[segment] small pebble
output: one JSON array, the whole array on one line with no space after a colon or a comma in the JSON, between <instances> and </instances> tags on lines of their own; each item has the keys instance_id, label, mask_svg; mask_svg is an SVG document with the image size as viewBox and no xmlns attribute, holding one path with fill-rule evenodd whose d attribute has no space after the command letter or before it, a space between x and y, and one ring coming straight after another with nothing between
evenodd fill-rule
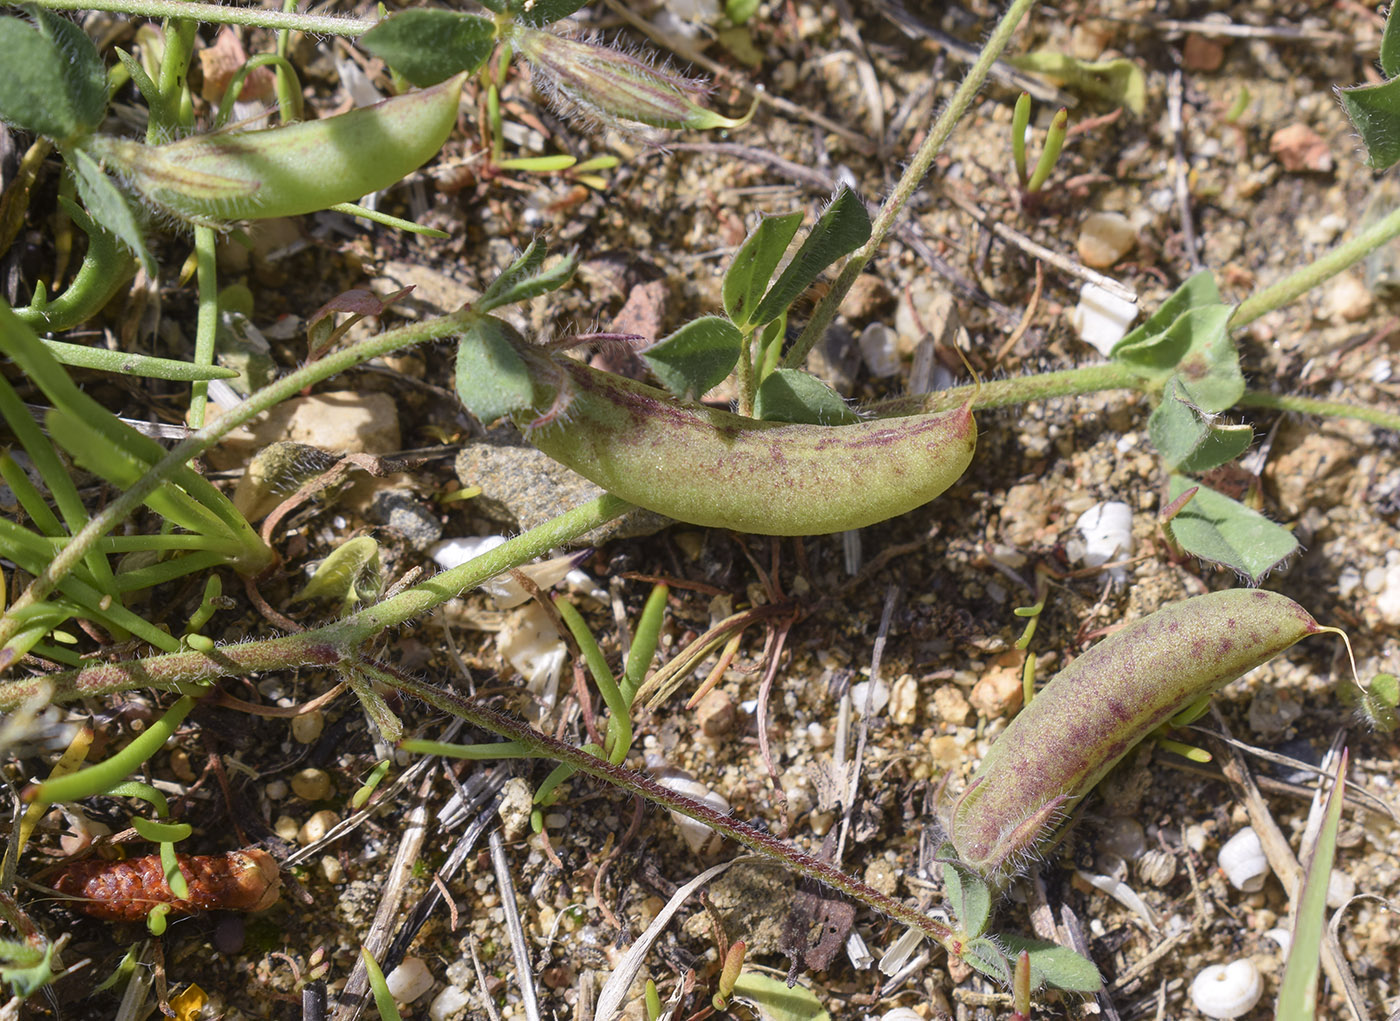
<instances>
[{"instance_id":1,"label":"small pebble","mask_svg":"<svg viewBox=\"0 0 1400 1021\"><path fill-rule=\"evenodd\" d=\"M433 977L425 962L419 957L406 957L403 962L386 976L386 983L395 1000L404 1003L411 1003L428 991L434 983Z\"/></svg>"},{"instance_id":2,"label":"small pebble","mask_svg":"<svg viewBox=\"0 0 1400 1021\"><path fill-rule=\"evenodd\" d=\"M277 817L273 825L273 829L280 838L288 842L296 841L298 837L299 826L295 819L287 815Z\"/></svg>"},{"instance_id":3,"label":"small pebble","mask_svg":"<svg viewBox=\"0 0 1400 1021\"><path fill-rule=\"evenodd\" d=\"M292 719L291 728L293 739L300 744L313 744L320 736L325 726L325 714L318 710L297 716Z\"/></svg>"},{"instance_id":4,"label":"small pebble","mask_svg":"<svg viewBox=\"0 0 1400 1021\"><path fill-rule=\"evenodd\" d=\"M1269 149L1286 171L1326 173L1333 169L1334 161L1326 141L1314 130L1302 123L1296 123L1275 131L1270 140Z\"/></svg>"},{"instance_id":5,"label":"small pebble","mask_svg":"<svg viewBox=\"0 0 1400 1021\"><path fill-rule=\"evenodd\" d=\"M270 800L281 800L287 798L289 791L289 785L283 780L277 779L267 783L264 788L264 792Z\"/></svg>"},{"instance_id":6,"label":"small pebble","mask_svg":"<svg viewBox=\"0 0 1400 1021\"><path fill-rule=\"evenodd\" d=\"M470 1005L471 1001L470 995L464 990L456 986L450 985L445 988L434 998L429 1007L428 1014L430 1021L451 1021L465 1012Z\"/></svg>"},{"instance_id":7,"label":"small pebble","mask_svg":"<svg viewBox=\"0 0 1400 1021\"><path fill-rule=\"evenodd\" d=\"M1182 65L1185 70L1199 72L1212 72L1218 70L1223 63L1225 52L1224 46L1215 39L1195 33L1188 33L1184 41L1182 51Z\"/></svg>"},{"instance_id":8,"label":"small pebble","mask_svg":"<svg viewBox=\"0 0 1400 1021\"><path fill-rule=\"evenodd\" d=\"M1022 677L1019 668L994 667L981 677L972 690L968 700L982 718L991 720L1015 711L1021 704L1023 697Z\"/></svg>"},{"instance_id":9,"label":"small pebble","mask_svg":"<svg viewBox=\"0 0 1400 1021\"><path fill-rule=\"evenodd\" d=\"M343 868L338 858L332 855L325 855L320 858L319 865L323 876L331 885L338 885L344 881L345 875Z\"/></svg>"},{"instance_id":10,"label":"small pebble","mask_svg":"<svg viewBox=\"0 0 1400 1021\"><path fill-rule=\"evenodd\" d=\"M194 781L196 776L191 766L189 754L182 749L177 748L171 752L169 758L171 771L180 781L188 783Z\"/></svg>"},{"instance_id":11,"label":"small pebble","mask_svg":"<svg viewBox=\"0 0 1400 1021\"><path fill-rule=\"evenodd\" d=\"M306 768L295 774L291 781L292 792L298 797L308 801L320 801L330 796L334 788L333 781L326 771L314 768Z\"/></svg>"},{"instance_id":12,"label":"small pebble","mask_svg":"<svg viewBox=\"0 0 1400 1021\"><path fill-rule=\"evenodd\" d=\"M303 845L308 845L321 839L341 820L336 812L328 810L323 810L315 813L306 821L296 833L296 840Z\"/></svg>"},{"instance_id":13,"label":"small pebble","mask_svg":"<svg viewBox=\"0 0 1400 1021\"><path fill-rule=\"evenodd\" d=\"M935 690L933 694L934 711L940 720L954 726L964 726L972 710L967 698L956 685L944 684Z\"/></svg>"},{"instance_id":14,"label":"small pebble","mask_svg":"<svg viewBox=\"0 0 1400 1021\"><path fill-rule=\"evenodd\" d=\"M702 733L707 738L718 738L732 731L735 720L735 709L733 701L729 694L721 688L715 688L704 696L696 709L696 719Z\"/></svg>"},{"instance_id":15,"label":"small pebble","mask_svg":"<svg viewBox=\"0 0 1400 1021\"><path fill-rule=\"evenodd\" d=\"M901 364L897 348L895 332L881 322L872 322L864 328L859 337L859 344L864 361L872 376L879 378L895 376L900 372Z\"/></svg>"},{"instance_id":16,"label":"small pebble","mask_svg":"<svg viewBox=\"0 0 1400 1021\"><path fill-rule=\"evenodd\" d=\"M1146 848L1146 839L1143 827L1138 820L1127 816L1114 816L1104 820L1098 827L1099 844L1103 849L1116 855L1126 861L1134 861L1142 855Z\"/></svg>"},{"instance_id":17,"label":"small pebble","mask_svg":"<svg viewBox=\"0 0 1400 1021\"><path fill-rule=\"evenodd\" d=\"M918 719L919 691L917 682L911 674L904 674L896 679L891 690L890 715L893 722L904 727L912 724Z\"/></svg>"},{"instance_id":18,"label":"small pebble","mask_svg":"<svg viewBox=\"0 0 1400 1021\"><path fill-rule=\"evenodd\" d=\"M1137 232L1128 218L1121 213L1111 212L1096 212L1087 217L1081 225L1077 246L1079 258L1085 265L1095 269L1104 269L1110 267L1130 252L1137 242Z\"/></svg>"},{"instance_id":19,"label":"small pebble","mask_svg":"<svg viewBox=\"0 0 1400 1021\"><path fill-rule=\"evenodd\" d=\"M498 814L502 820L503 834L507 840L517 840L529 831L531 815L533 810L533 793L527 781L519 777L512 777L505 782L502 791L502 799L498 808Z\"/></svg>"},{"instance_id":20,"label":"small pebble","mask_svg":"<svg viewBox=\"0 0 1400 1021\"><path fill-rule=\"evenodd\" d=\"M876 681L872 690L870 681L863 681L852 685L850 692L852 709L858 714L865 715L868 699L871 716L878 716L890 701L890 690L888 685L883 682Z\"/></svg>"}]
</instances>

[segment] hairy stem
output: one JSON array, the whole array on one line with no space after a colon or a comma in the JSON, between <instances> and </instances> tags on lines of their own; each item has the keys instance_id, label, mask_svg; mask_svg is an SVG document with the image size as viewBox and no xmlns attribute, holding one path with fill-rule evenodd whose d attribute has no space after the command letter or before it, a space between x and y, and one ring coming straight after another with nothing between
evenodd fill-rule
<instances>
[{"instance_id":1,"label":"hairy stem","mask_svg":"<svg viewBox=\"0 0 1400 1021\"><path fill-rule=\"evenodd\" d=\"M883 243L899 215L927 172L938 152L943 146L981 88L992 66L1004 50L1019 23L1034 4L1035 0L1013 0L1006 13L988 38L977 59L885 201L874 222L869 240L846 263L835 284L816 307L811 318L783 362L786 367L799 367L833 319L838 306L856 279Z\"/></svg>"},{"instance_id":2,"label":"hairy stem","mask_svg":"<svg viewBox=\"0 0 1400 1021\"><path fill-rule=\"evenodd\" d=\"M280 30L298 31L311 34L355 37L364 34L378 23L377 19L297 14L263 8L227 6L213 3L189 2L182 0L38 0L39 6L55 10L98 10L148 18L175 18L201 22L252 26ZM0 0L7 6L17 5L11 0Z\"/></svg>"},{"instance_id":3,"label":"hairy stem","mask_svg":"<svg viewBox=\"0 0 1400 1021\"><path fill-rule=\"evenodd\" d=\"M663 807L699 821L764 857L780 861L793 871L824 884L932 937L954 954L962 954L962 942L957 932L947 925L877 891L826 862L791 847L771 835L760 832L701 803L675 793L647 777L533 730L526 724L467 698L408 677L396 677L395 682L402 691L483 729L516 742L536 756L556 760Z\"/></svg>"},{"instance_id":4,"label":"hairy stem","mask_svg":"<svg viewBox=\"0 0 1400 1021\"><path fill-rule=\"evenodd\" d=\"M878 418L947 411L970 403L974 411L1014 406L1040 400L1079 395L1114 389L1145 389L1145 382L1119 363L1102 364L1025 376L976 383L923 394L914 394L866 405L863 409Z\"/></svg>"},{"instance_id":5,"label":"hairy stem","mask_svg":"<svg viewBox=\"0 0 1400 1021\"><path fill-rule=\"evenodd\" d=\"M1238 403L1242 406L1257 407L1329 417L1354 419L1376 426L1400 432L1400 415L1371 407L1293 395L1283 395L1248 389Z\"/></svg>"},{"instance_id":6,"label":"hairy stem","mask_svg":"<svg viewBox=\"0 0 1400 1021\"><path fill-rule=\"evenodd\" d=\"M218 677L307 666L330 666L358 658L359 647L488 579L539 556L621 515L632 506L607 493L539 526L463 564L345 618L301 634L219 647L209 652L183 652L118 663L101 663L70 671L0 682L0 712L12 712L27 698L50 685L54 703L143 687L173 689L206 683Z\"/></svg>"},{"instance_id":7,"label":"hairy stem","mask_svg":"<svg viewBox=\"0 0 1400 1021\"><path fill-rule=\"evenodd\" d=\"M1261 291L1257 292L1239 305L1228 324L1232 330L1245 326L1266 313L1286 305L1326 280L1349 267L1383 244L1400 235L1400 209L1396 209L1356 237L1337 246L1330 252Z\"/></svg>"}]
</instances>

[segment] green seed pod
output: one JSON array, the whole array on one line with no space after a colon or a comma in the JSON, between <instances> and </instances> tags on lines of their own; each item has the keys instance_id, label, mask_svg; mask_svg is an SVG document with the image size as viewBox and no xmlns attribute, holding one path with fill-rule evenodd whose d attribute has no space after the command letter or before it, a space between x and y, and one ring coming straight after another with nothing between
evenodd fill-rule
<instances>
[{"instance_id":1,"label":"green seed pod","mask_svg":"<svg viewBox=\"0 0 1400 1021\"><path fill-rule=\"evenodd\" d=\"M1195 597L1165 607L1113 634L1064 668L1018 716L992 746L944 823L960 859L995 885L1003 885L1026 863L1053 845L1074 808L1115 764L1144 738L1187 707L1308 636L1336 629L1321 627L1301 606L1284 596L1256 589L1235 589Z\"/></svg>"},{"instance_id":2,"label":"green seed pod","mask_svg":"<svg viewBox=\"0 0 1400 1021\"><path fill-rule=\"evenodd\" d=\"M977 434L970 404L945 412L835 426L792 424L752 419L678 400L660 390L568 360L547 363L538 351L522 344L516 348L531 365L537 407L550 407L548 425L527 413L514 416L534 446L628 502L688 523L765 535L815 535L858 528L905 513L937 497L961 476L972 459ZM539 381L553 378L557 384L548 387Z\"/></svg>"},{"instance_id":3,"label":"green seed pod","mask_svg":"<svg viewBox=\"0 0 1400 1021\"><path fill-rule=\"evenodd\" d=\"M232 221L300 215L354 200L395 183L430 159L443 145L456 122L460 90L467 75L460 74L440 84L329 118L252 131L220 131L154 147L108 136L95 136L83 143L88 151L157 210L180 221L220 227Z\"/></svg>"}]
</instances>

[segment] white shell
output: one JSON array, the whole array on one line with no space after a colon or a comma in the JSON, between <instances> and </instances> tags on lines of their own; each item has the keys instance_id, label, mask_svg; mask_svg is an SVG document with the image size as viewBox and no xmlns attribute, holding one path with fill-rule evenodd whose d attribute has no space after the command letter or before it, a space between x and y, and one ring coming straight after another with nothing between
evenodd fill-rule
<instances>
[{"instance_id":1,"label":"white shell","mask_svg":"<svg viewBox=\"0 0 1400 1021\"><path fill-rule=\"evenodd\" d=\"M1248 959L1241 959L1225 965L1211 965L1198 974L1192 982L1189 991L1190 997L1197 1010L1207 1017L1215 1019L1233 1019L1245 1015L1259 1002L1263 991L1262 979L1256 966Z\"/></svg>"},{"instance_id":2,"label":"white shell","mask_svg":"<svg viewBox=\"0 0 1400 1021\"><path fill-rule=\"evenodd\" d=\"M926 1021L917 1011L907 1007L896 1007L887 1011L880 1017L880 1021Z\"/></svg>"},{"instance_id":3,"label":"white shell","mask_svg":"<svg viewBox=\"0 0 1400 1021\"><path fill-rule=\"evenodd\" d=\"M1096 566L1132 555L1134 546L1132 536L1132 509L1125 502L1112 501L1095 503L1077 519L1076 527L1084 539L1084 553L1081 560L1088 566Z\"/></svg>"},{"instance_id":4,"label":"white shell","mask_svg":"<svg viewBox=\"0 0 1400 1021\"><path fill-rule=\"evenodd\" d=\"M670 766L656 753L648 753L646 760L647 768L652 771L652 778L661 785L677 793L705 804L722 814L728 815L731 807L725 798L712 790L683 770ZM723 837L708 826L672 810L671 816L679 832L692 852L702 856L717 853L722 845Z\"/></svg>"},{"instance_id":5,"label":"white shell","mask_svg":"<svg viewBox=\"0 0 1400 1021\"><path fill-rule=\"evenodd\" d=\"M1085 283L1081 290L1080 302L1071 313L1071 321L1082 340L1107 357L1112 349L1127 333L1138 312L1138 306L1093 283Z\"/></svg>"},{"instance_id":6,"label":"white shell","mask_svg":"<svg viewBox=\"0 0 1400 1021\"><path fill-rule=\"evenodd\" d=\"M1268 863L1257 833L1250 827L1246 827L1234 835L1221 847L1218 858L1219 866L1234 887L1246 892L1256 892L1263 888L1269 869Z\"/></svg>"}]
</instances>

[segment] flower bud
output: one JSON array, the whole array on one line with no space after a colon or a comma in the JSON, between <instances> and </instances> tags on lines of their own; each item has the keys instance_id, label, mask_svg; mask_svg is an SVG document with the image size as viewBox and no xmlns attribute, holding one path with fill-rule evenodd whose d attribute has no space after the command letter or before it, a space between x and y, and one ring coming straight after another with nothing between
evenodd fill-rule
<instances>
[{"instance_id":1,"label":"flower bud","mask_svg":"<svg viewBox=\"0 0 1400 1021\"><path fill-rule=\"evenodd\" d=\"M753 113L737 119L725 117L699 104L709 90L701 80L689 78L602 44L517 25L510 41L535 72L538 87L562 112L623 130L637 131L641 128L686 129L730 128L745 125Z\"/></svg>"}]
</instances>

